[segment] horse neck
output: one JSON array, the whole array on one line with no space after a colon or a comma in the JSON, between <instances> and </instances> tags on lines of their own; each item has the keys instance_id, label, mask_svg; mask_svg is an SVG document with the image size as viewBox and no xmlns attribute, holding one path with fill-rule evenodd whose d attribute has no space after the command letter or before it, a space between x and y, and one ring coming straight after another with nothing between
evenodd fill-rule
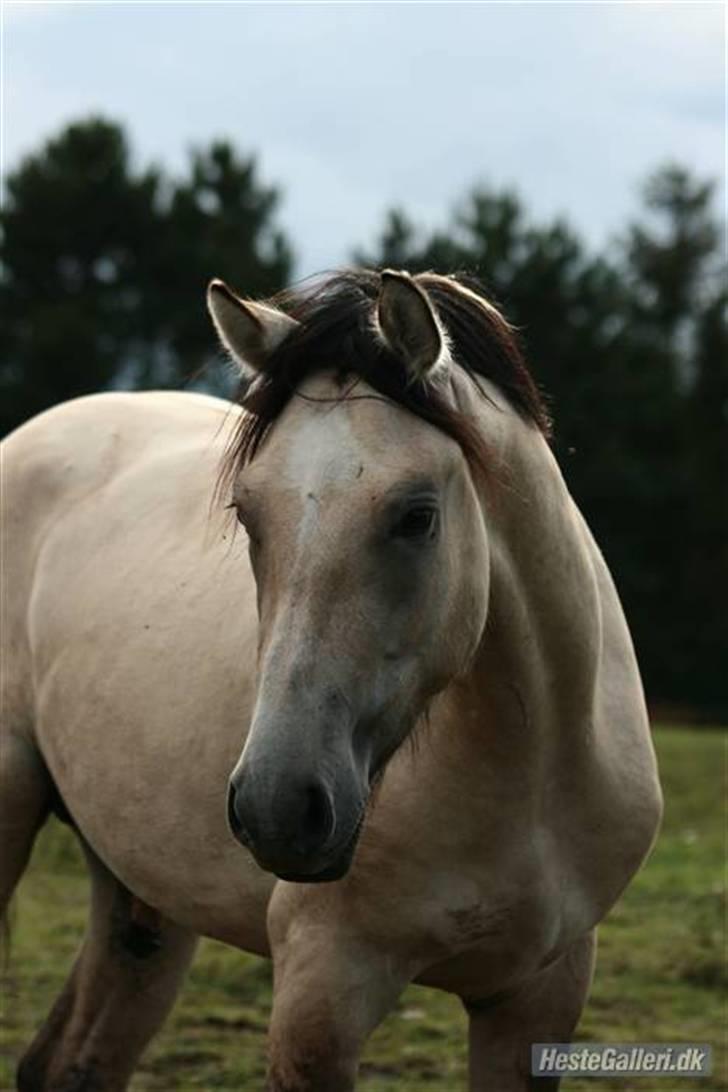
<instances>
[{"instance_id":1,"label":"horse neck","mask_svg":"<svg viewBox=\"0 0 728 1092\"><path fill-rule=\"evenodd\" d=\"M593 713L602 640L601 607L594 563L595 548L585 524L567 490L555 460L542 434L501 403L494 407L476 396L470 410L478 415L495 457L494 481L480 493L490 552L490 589L488 619L481 644L466 676L452 686L445 697L460 723L492 742L507 738L508 761L512 763L521 740L524 762L531 767L547 754L574 754L574 748L586 743Z\"/></svg>"}]
</instances>

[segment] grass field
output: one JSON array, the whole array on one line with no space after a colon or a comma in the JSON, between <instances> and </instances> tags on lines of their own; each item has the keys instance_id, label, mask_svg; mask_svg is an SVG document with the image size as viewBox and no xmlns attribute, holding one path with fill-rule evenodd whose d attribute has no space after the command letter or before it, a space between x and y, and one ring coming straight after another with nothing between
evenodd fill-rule
<instances>
[{"instance_id":1,"label":"grass field","mask_svg":"<svg viewBox=\"0 0 728 1092\"><path fill-rule=\"evenodd\" d=\"M565 1080L564 1092L654 1092L716 1092L728 1088L726 1048L725 855L727 737L721 731L663 728L655 732L667 805L664 828L652 858L601 928L597 974L577 1037L590 1041L707 1042L714 1044L714 1075L702 1080L633 1078ZM132 1084L132 1092L184 1092L201 1089L252 1092L263 1087L266 1028L271 994L269 963L204 940L182 994L166 1027L149 1049ZM81 859L69 832L54 821L42 834L17 898L11 961L4 978L0 1058L0 1090L13 1089L15 1063L62 986L85 922L86 882ZM447 1092L465 1089L465 1019L456 999L413 986L372 1038L364 1056L359 1087L366 1092Z\"/></svg>"}]
</instances>

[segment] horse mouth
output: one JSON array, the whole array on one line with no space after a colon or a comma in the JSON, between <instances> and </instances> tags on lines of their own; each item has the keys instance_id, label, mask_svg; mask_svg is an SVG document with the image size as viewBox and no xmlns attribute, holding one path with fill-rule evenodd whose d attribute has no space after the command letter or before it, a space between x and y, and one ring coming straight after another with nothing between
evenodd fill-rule
<instances>
[{"instance_id":1,"label":"horse mouth","mask_svg":"<svg viewBox=\"0 0 728 1092\"><path fill-rule=\"evenodd\" d=\"M334 882L343 878L350 869L363 824L366 808L362 808L359 816L347 840L337 851L335 859L326 864L322 868L309 869L282 867L274 862L268 862L256 856L256 860L260 867L276 876L279 880L301 884L313 884L329 882Z\"/></svg>"},{"instance_id":2,"label":"horse mouth","mask_svg":"<svg viewBox=\"0 0 728 1092\"><path fill-rule=\"evenodd\" d=\"M305 883L312 884L338 881L345 876L350 866L350 859L325 868L317 872L309 873L282 871L277 869L271 870L277 879L287 882L301 884Z\"/></svg>"}]
</instances>

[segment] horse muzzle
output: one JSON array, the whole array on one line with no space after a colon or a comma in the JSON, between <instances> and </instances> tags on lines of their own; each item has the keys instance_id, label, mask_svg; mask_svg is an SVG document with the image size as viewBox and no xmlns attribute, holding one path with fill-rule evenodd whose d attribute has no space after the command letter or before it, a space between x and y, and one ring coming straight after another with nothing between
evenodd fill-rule
<instances>
[{"instance_id":1,"label":"horse muzzle","mask_svg":"<svg viewBox=\"0 0 728 1092\"><path fill-rule=\"evenodd\" d=\"M340 879L349 869L356 845L363 815L363 806L355 809L336 804L333 793L323 779L316 777L296 779L289 777L285 779L285 787L271 793L263 793L250 775L237 773L230 778L227 802L228 824L235 838L251 852L260 867L281 879L293 882L322 882Z\"/></svg>"}]
</instances>

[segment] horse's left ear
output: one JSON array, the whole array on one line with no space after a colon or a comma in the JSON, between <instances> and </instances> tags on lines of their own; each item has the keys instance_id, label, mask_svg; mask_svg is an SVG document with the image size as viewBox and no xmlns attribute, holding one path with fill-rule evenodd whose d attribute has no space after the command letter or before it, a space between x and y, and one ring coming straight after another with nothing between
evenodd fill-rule
<instances>
[{"instance_id":1,"label":"horse's left ear","mask_svg":"<svg viewBox=\"0 0 728 1092\"><path fill-rule=\"evenodd\" d=\"M434 308L427 293L409 273L385 269L381 275L381 286L377 304L377 321L381 334L391 350L403 360L412 379L421 380L431 375L446 357L446 339Z\"/></svg>"},{"instance_id":2,"label":"horse's left ear","mask_svg":"<svg viewBox=\"0 0 728 1092\"><path fill-rule=\"evenodd\" d=\"M259 373L264 371L269 356L300 323L278 309L264 304L240 299L223 281L215 279L210 283L207 293L207 305L216 330L223 344L244 373Z\"/></svg>"}]
</instances>

